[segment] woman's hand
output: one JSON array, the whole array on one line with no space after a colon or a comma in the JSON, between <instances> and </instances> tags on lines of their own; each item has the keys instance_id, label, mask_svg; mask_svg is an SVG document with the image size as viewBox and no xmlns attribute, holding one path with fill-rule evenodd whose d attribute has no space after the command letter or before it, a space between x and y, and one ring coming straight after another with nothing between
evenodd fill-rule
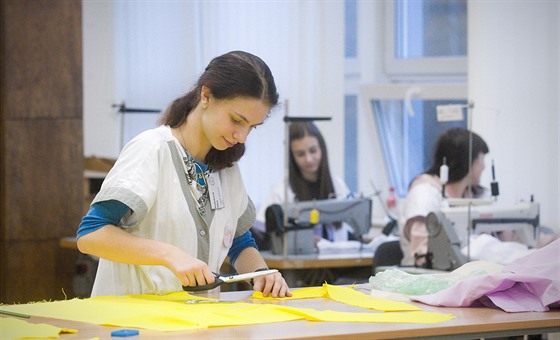
<instances>
[{"instance_id":1,"label":"woman's hand","mask_svg":"<svg viewBox=\"0 0 560 340\"><path fill-rule=\"evenodd\" d=\"M111 261L139 265L163 265L170 269L181 282L183 286L192 286L209 284L215 282L215 277L206 263L192 256L175 246L160 241L147 239L132 235L121 229L112 225L108 225L89 234L85 235L78 239L78 246L80 251L87 254L91 254Z\"/></svg>"},{"instance_id":2,"label":"woman's hand","mask_svg":"<svg viewBox=\"0 0 560 340\"><path fill-rule=\"evenodd\" d=\"M168 257L166 266L170 269L181 282L182 286L193 286L210 284L215 282L215 277L206 263L188 254L177 248L177 252Z\"/></svg>"},{"instance_id":3,"label":"woman's hand","mask_svg":"<svg viewBox=\"0 0 560 340\"><path fill-rule=\"evenodd\" d=\"M273 298L280 297L290 297L293 295L289 292L289 288L285 280L279 272L274 274L258 277L253 279L253 287L254 291L262 292L265 297L270 294Z\"/></svg>"},{"instance_id":4,"label":"woman's hand","mask_svg":"<svg viewBox=\"0 0 560 340\"><path fill-rule=\"evenodd\" d=\"M293 295L289 292L289 288L285 280L279 272L274 274L258 277L253 279L253 287L254 291L258 291L263 293L263 296L271 295L273 297L289 297ZM238 273L248 273L264 269L268 269L266 263L256 248L250 247L246 247L239 255L234 265L235 268Z\"/></svg>"}]
</instances>

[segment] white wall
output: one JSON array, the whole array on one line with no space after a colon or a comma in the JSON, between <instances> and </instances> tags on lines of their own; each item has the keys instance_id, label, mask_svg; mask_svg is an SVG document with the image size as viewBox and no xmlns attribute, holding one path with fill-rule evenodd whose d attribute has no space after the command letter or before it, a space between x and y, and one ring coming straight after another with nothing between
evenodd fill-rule
<instances>
[{"instance_id":1,"label":"white wall","mask_svg":"<svg viewBox=\"0 0 560 340\"><path fill-rule=\"evenodd\" d=\"M389 82L384 72L385 38L385 9L382 1L359 1L358 6L358 70L360 77L359 84L381 84ZM374 118L369 107L363 104L364 100L359 97L358 114L358 186L360 191L367 195L374 194L373 186L380 190L383 198L387 195L390 184L384 163L382 152L376 130ZM376 198L373 203L373 216L375 221L384 221L385 214ZM352 93L358 93L359 89L351 88ZM367 17L364 13L371 13Z\"/></svg>"},{"instance_id":2,"label":"white wall","mask_svg":"<svg viewBox=\"0 0 560 340\"><path fill-rule=\"evenodd\" d=\"M511 2L469 1L469 95L475 106L473 117L473 129L482 135L489 145L491 151L487 158L488 167L490 159L494 158L500 189L499 202L514 203L522 200L529 201L531 194L540 203L542 224L558 230L560 218L559 185L559 118L560 113L559 94L559 1L515 1ZM483 183L490 183L491 172L485 170Z\"/></svg>"},{"instance_id":3,"label":"white wall","mask_svg":"<svg viewBox=\"0 0 560 340\"><path fill-rule=\"evenodd\" d=\"M105 2L82 1L83 27L83 66L84 112L83 116L84 134L84 152L85 156L114 157L118 154L118 143L120 136L118 118L111 106L122 98L115 98L115 71L114 38L114 15L112 7Z\"/></svg>"}]
</instances>

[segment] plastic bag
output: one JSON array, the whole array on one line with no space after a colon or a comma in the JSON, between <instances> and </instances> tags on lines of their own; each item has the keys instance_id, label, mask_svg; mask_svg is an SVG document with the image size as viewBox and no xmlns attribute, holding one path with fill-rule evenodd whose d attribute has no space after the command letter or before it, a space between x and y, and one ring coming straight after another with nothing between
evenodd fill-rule
<instances>
[{"instance_id":1,"label":"plastic bag","mask_svg":"<svg viewBox=\"0 0 560 340\"><path fill-rule=\"evenodd\" d=\"M441 274L411 274L398 269L389 269L370 277L369 282L374 289L411 295L423 295L436 293L453 285L458 281L470 276L487 274L487 270L476 270L466 273L466 275L459 275L451 273Z\"/></svg>"}]
</instances>

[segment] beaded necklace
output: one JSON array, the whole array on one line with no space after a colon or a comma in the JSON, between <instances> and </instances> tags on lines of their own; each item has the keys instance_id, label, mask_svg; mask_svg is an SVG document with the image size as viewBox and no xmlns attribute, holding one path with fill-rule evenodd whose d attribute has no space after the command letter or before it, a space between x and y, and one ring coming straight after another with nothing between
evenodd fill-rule
<instances>
[{"instance_id":1,"label":"beaded necklace","mask_svg":"<svg viewBox=\"0 0 560 340\"><path fill-rule=\"evenodd\" d=\"M206 212L206 206L209 200L209 195L207 179L209 173L213 171L211 167L205 164L199 162L191 156L185 147L182 131L182 125L179 129L180 141L181 146L184 152L183 161L185 168L185 175L187 182L191 188L191 192L197 204L197 210L203 216Z\"/></svg>"},{"instance_id":2,"label":"beaded necklace","mask_svg":"<svg viewBox=\"0 0 560 340\"><path fill-rule=\"evenodd\" d=\"M198 195L193 195L198 204L197 208L200 214L206 214L206 205L209 199L208 187L207 178L208 174L212 171L210 167L197 161L183 148L185 152L186 156L183 156L183 160L186 169L185 174L186 179L191 188L195 186L198 193Z\"/></svg>"}]
</instances>

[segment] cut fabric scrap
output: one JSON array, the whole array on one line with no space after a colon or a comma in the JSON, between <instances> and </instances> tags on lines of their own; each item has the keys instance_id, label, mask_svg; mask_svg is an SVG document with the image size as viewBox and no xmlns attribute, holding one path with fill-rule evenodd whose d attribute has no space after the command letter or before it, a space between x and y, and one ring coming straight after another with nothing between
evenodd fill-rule
<instances>
[{"instance_id":1,"label":"cut fabric scrap","mask_svg":"<svg viewBox=\"0 0 560 340\"><path fill-rule=\"evenodd\" d=\"M420 311L421 309L408 303L383 299L375 298L361 292L354 290L352 286L336 286L325 283L320 287L313 287L297 289L292 292L292 297L288 298L281 298L263 297L262 293L258 292L254 292L252 298L257 299L273 300L290 299L319 298L327 298L342 303L359 307L387 312L392 311Z\"/></svg>"},{"instance_id":2,"label":"cut fabric scrap","mask_svg":"<svg viewBox=\"0 0 560 340\"><path fill-rule=\"evenodd\" d=\"M409 323L434 324L450 320L454 318L453 314L436 313L420 311L404 312L395 312L385 313L379 312L375 313L367 312L359 313L347 312L343 312L328 310L321 311L307 308L295 308L283 306L276 306L276 308L285 308L289 311L298 313L303 316L306 320L312 321L329 322L357 322L380 323Z\"/></svg>"},{"instance_id":3,"label":"cut fabric scrap","mask_svg":"<svg viewBox=\"0 0 560 340\"><path fill-rule=\"evenodd\" d=\"M11 339L32 338L58 338L61 333L77 333L77 330L57 327L52 325L44 324L46 323L37 324L22 320L13 318L6 318L2 317L0 320L0 339L7 340Z\"/></svg>"},{"instance_id":4,"label":"cut fabric scrap","mask_svg":"<svg viewBox=\"0 0 560 340\"><path fill-rule=\"evenodd\" d=\"M3 309L35 316L49 317L91 323L101 325L125 327L135 327L158 330L179 330L205 328L190 321L191 313L196 318L197 314L190 312L194 309L188 309L182 312L178 302L175 307L170 301L159 301L148 298L144 300L137 297L125 296L105 296L86 299L75 299L59 301L3 306ZM186 305L183 300L182 305Z\"/></svg>"},{"instance_id":5,"label":"cut fabric scrap","mask_svg":"<svg viewBox=\"0 0 560 340\"><path fill-rule=\"evenodd\" d=\"M560 252L560 238L548 245L514 261L508 265L504 266L500 273L479 276L466 279L458 282L452 286L435 294L419 296L411 296L411 299L424 303L437 306L460 307L483 305L497 307L508 312L546 311L552 308L560 306L560 267L558 263L558 256Z\"/></svg>"},{"instance_id":6,"label":"cut fabric scrap","mask_svg":"<svg viewBox=\"0 0 560 340\"><path fill-rule=\"evenodd\" d=\"M385 312L406 311L421 311L421 309L408 303L375 298L347 287L336 286L325 284L323 285L327 290L327 296L332 300L351 305L359 307L383 311Z\"/></svg>"}]
</instances>

